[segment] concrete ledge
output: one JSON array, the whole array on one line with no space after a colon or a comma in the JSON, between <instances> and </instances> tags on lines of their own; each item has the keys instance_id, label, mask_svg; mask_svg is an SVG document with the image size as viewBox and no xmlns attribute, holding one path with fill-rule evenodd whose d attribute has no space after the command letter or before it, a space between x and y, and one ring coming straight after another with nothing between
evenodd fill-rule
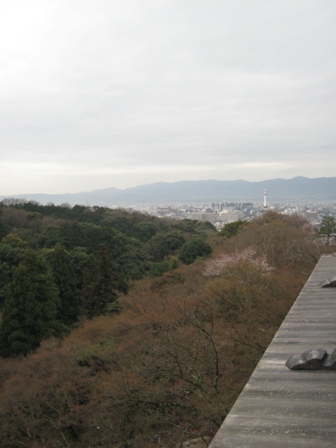
<instances>
[{"instance_id":1,"label":"concrete ledge","mask_svg":"<svg viewBox=\"0 0 336 448\"><path fill-rule=\"evenodd\" d=\"M328 448L336 448L336 371L320 370L289 370L285 364L288 358L311 349L322 348L331 353L336 347L336 288L321 288L322 282L336 275L336 256L326 255L321 258L255 370L209 447L214 448Z\"/></svg>"}]
</instances>

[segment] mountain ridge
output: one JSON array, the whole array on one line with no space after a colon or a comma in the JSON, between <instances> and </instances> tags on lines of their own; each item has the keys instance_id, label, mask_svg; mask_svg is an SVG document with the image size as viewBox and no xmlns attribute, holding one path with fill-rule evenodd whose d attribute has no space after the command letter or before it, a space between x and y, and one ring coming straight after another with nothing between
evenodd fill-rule
<instances>
[{"instance_id":1,"label":"mountain ridge","mask_svg":"<svg viewBox=\"0 0 336 448\"><path fill-rule=\"evenodd\" d=\"M159 182L141 185L124 189L113 187L75 193L52 194L38 193L34 194L0 195L0 200L8 198L33 200L42 204L53 203L57 205L64 203L84 205L114 206L139 203L198 202L220 202L227 201L250 202L262 202L264 190L266 189L268 203L286 201L331 201L336 200L336 177L330 177L310 178L302 176L298 176L290 179L277 178L259 181L233 180L227 181L213 179L205 180L185 180L174 182Z\"/></svg>"}]
</instances>

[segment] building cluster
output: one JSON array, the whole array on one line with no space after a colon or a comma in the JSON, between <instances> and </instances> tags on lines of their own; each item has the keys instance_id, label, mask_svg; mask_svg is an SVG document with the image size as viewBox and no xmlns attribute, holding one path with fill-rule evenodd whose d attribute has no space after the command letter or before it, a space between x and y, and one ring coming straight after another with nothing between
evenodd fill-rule
<instances>
[{"instance_id":1,"label":"building cluster","mask_svg":"<svg viewBox=\"0 0 336 448\"><path fill-rule=\"evenodd\" d=\"M295 215L303 217L310 221L314 226L319 227L323 216L328 215L336 217L336 204L319 205L309 204L276 203L269 205L266 202L265 196L262 204L256 205L250 202L228 202L205 204L178 204L147 206L141 207L141 210L155 216L176 219L190 219L210 222L220 231L226 224L240 220L250 220L261 215L266 211L270 210L287 215Z\"/></svg>"},{"instance_id":2,"label":"building cluster","mask_svg":"<svg viewBox=\"0 0 336 448\"><path fill-rule=\"evenodd\" d=\"M219 230L224 227L225 224L236 221L246 219L250 214L251 210L253 210L253 203L242 203L224 202L222 203L216 203L201 205L191 205L176 207L171 206L165 207L157 207L155 211L156 216L167 217L175 219L185 219L185 218L194 220L207 221L213 224Z\"/></svg>"}]
</instances>

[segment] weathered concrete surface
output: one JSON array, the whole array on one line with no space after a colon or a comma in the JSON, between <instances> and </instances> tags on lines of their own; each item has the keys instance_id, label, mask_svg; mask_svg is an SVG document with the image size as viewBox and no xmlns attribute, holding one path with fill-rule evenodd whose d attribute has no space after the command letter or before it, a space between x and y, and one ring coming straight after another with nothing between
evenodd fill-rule
<instances>
[{"instance_id":1,"label":"weathered concrete surface","mask_svg":"<svg viewBox=\"0 0 336 448\"><path fill-rule=\"evenodd\" d=\"M289 370L285 364L289 357L314 348L323 348L330 354L336 347L336 288L321 288L321 282L336 275L336 255L325 255L320 260L274 338L220 429L208 448L336 448L336 371L318 370Z\"/></svg>"}]
</instances>

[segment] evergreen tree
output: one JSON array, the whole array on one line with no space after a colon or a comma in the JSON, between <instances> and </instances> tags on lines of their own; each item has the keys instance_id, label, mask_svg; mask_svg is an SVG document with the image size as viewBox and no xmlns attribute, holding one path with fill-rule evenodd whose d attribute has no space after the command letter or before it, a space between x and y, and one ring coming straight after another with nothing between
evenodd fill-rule
<instances>
[{"instance_id":1,"label":"evergreen tree","mask_svg":"<svg viewBox=\"0 0 336 448\"><path fill-rule=\"evenodd\" d=\"M205 257L211 254L212 250L211 246L202 238L194 238L184 244L181 250L179 259L186 264L190 264L194 262L198 257Z\"/></svg>"},{"instance_id":2,"label":"evergreen tree","mask_svg":"<svg viewBox=\"0 0 336 448\"><path fill-rule=\"evenodd\" d=\"M3 212L1 208L0 207L0 240L8 234L10 230L10 227L2 222L2 216ZM1 204L0 206L1 207Z\"/></svg>"},{"instance_id":3,"label":"evergreen tree","mask_svg":"<svg viewBox=\"0 0 336 448\"><path fill-rule=\"evenodd\" d=\"M25 355L38 347L42 339L46 338L59 333L61 329L56 319L58 310L60 305L57 288L53 280L52 274L42 256L28 249L14 274L5 303L0 331L0 353L2 356Z\"/></svg>"},{"instance_id":4,"label":"evergreen tree","mask_svg":"<svg viewBox=\"0 0 336 448\"><path fill-rule=\"evenodd\" d=\"M58 288L60 300L61 300L61 307L59 310L59 316L60 321L67 325L71 325L77 320L79 312L79 297L76 285L74 266L68 254L61 244L56 244L51 264L55 282Z\"/></svg>"},{"instance_id":5,"label":"evergreen tree","mask_svg":"<svg viewBox=\"0 0 336 448\"><path fill-rule=\"evenodd\" d=\"M86 270L84 278L84 283L81 296L82 300L82 307L85 315L90 318L102 314L106 311L107 305L115 301L117 297L115 292L117 287L116 268L109 251L107 245L100 245L95 257L92 256L90 266Z\"/></svg>"},{"instance_id":6,"label":"evergreen tree","mask_svg":"<svg viewBox=\"0 0 336 448\"><path fill-rule=\"evenodd\" d=\"M239 220L234 222L226 224L221 230L218 234L220 236L225 236L229 238L236 236L239 230L245 225L246 225L246 222L241 220Z\"/></svg>"},{"instance_id":7,"label":"evergreen tree","mask_svg":"<svg viewBox=\"0 0 336 448\"><path fill-rule=\"evenodd\" d=\"M2 309L4 302L6 295L7 297L8 288L10 284L11 278L11 268L9 264L0 260L0 310Z\"/></svg>"}]
</instances>

